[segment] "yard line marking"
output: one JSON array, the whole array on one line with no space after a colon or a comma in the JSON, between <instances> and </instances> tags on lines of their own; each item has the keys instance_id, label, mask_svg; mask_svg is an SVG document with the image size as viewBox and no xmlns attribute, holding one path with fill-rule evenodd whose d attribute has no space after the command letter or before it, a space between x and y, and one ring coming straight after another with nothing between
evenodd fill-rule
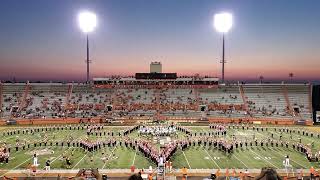
<instances>
[{"instance_id":1,"label":"yard line marking","mask_svg":"<svg viewBox=\"0 0 320 180\"><path fill-rule=\"evenodd\" d=\"M305 169L307 168L303 165L297 162L292 159L290 159L291 161L299 165ZM270 148L271 150L281 155L281 156L285 156L285 155L281 153L274 150L273 149L275 148ZM261 134L263 133L258 133L264 136L267 136L263 134ZM275 133L279 134L276 132L275 132Z\"/></svg>"},{"instance_id":2,"label":"yard line marking","mask_svg":"<svg viewBox=\"0 0 320 180\"><path fill-rule=\"evenodd\" d=\"M10 136L6 138L2 141L7 141L8 139L13 138L13 134L12 136L8 135Z\"/></svg>"},{"instance_id":3,"label":"yard line marking","mask_svg":"<svg viewBox=\"0 0 320 180\"><path fill-rule=\"evenodd\" d=\"M211 159L220 170L221 168L214 160L211 156L206 149L204 149L207 154L208 154Z\"/></svg>"},{"instance_id":4,"label":"yard line marking","mask_svg":"<svg viewBox=\"0 0 320 180\"><path fill-rule=\"evenodd\" d=\"M234 157L240 162L248 169L248 166L241 160L233 153ZM212 157L208 154L207 150L205 150L212 160L213 160ZM204 128L201 128L206 132L208 132L204 130ZM230 137L229 133L227 136ZM219 165L217 166L221 169L219 166ZM235 130L234 132L236 132Z\"/></svg>"},{"instance_id":5,"label":"yard line marking","mask_svg":"<svg viewBox=\"0 0 320 180\"><path fill-rule=\"evenodd\" d=\"M234 155L235 158L240 162L248 169L250 168L241 160L241 159L237 157L235 153L231 154ZM239 131L235 131L234 129L228 129L233 132L233 133L235 136L237 132L237 135ZM230 135L230 133L228 133L227 136L231 138L232 138Z\"/></svg>"},{"instance_id":6,"label":"yard line marking","mask_svg":"<svg viewBox=\"0 0 320 180\"><path fill-rule=\"evenodd\" d=\"M135 160L137 152L137 151L136 149L135 154L132 165L134 165Z\"/></svg>"},{"instance_id":7,"label":"yard line marking","mask_svg":"<svg viewBox=\"0 0 320 180\"><path fill-rule=\"evenodd\" d=\"M248 169L250 168L240 159L234 154L236 153L233 153L234 157L239 161Z\"/></svg>"},{"instance_id":8,"label":"yard line marking","mask_svg":"<svg viewBox=\"0 0 320 180\"><path fill-rule=\"evenodd\" d=\"M189 167L190 170L191 168L191 167L189 163L188 159L187 159L185 154L184 151L182 151L185 158Z\"/></svg>"},{"instance_id":9,"label":"yard line marking","mask_svg":"<svg viewBox=\"0 0 320 180\"><path fill-rule=\"evenodd\" d=\"M52 163L62 156L64 153L70 150L70 148L75 148L73 147L69 147L68 149L63 152L61 153L63 154L61 154L50 163ZM73 142L77 141L77 140L81 138L79 137L70 142L70 144ZM75 130L74 132L70 134L70 136L75 134L76 132Z\"/></svg>"},{"instance_id":10,"label":"yard line marking","mask_svg":"<svg viewBox=\"0 0 320 180\"><path fill-rule=\"evenodd\" d=\"M71 147L68 148L68 149L63 152L62 151L62 155L61 153L58 157L54 158L54 160L50 163L52 163L62 156L65 152L69 151Z\"/></svg>"},{"instance_id":11,"label":"yard line marking","mask_svg":"<svg viewBox=\"0 0 320 180\"><path fill-rule=\"evenodd\" d=\"M205 132L207 132L202 126L201 129Z\"/></svg>"},{"instance_id":12,"label":"yard line marking","mask_svg":"<svg viewBox=\"0 0 320 180\"><path fill-rule=\"evenodd\" d=\"M305 166L297 162L292 159L290 159L291 161L299 165L305 169L307 169ZM275 148L270 148L271 150L275 152L284 157L287 156L283 154L274 150L273 149Z\"/></svg>"},{"instance_id":13,"label":"yard line marking","mask_svg":"<svg viewBox=\"0 0 320 180\"><path fill-rule=\"evenodd\" d=\"M113 153L116 148L115 146L114 148L111 152L111 153L108 158L108 161L106 161L102 168L103 169L104 169L106 165Z\"/></svg>"},{"instance_id":14,"label":"yard line marking","mask_svg":"<svg viewBox=\"0 0 320 180\"><path fill-rule=\"evenodd\" d=\"M249 150L258 156L262 159L270 164L278 169L281 169L275 165L261 156L255 152L251 149Z\"/></svg>"},{"instance_id":15,"label":"yard line marking","mask_svg":"<svg viewBox=\"0 0 320 180\"><path fill-rule=\"evenodd\" d=\"M3 176L12 170L13 170L25 163L33 158L34 157L31 157L29 158L23 162L13 168L1 175L0 176Z\"/></svg>"},{"instance_id":16,"label":"yard line marking","mask_svg":"<svg viewBox=\"0 0 320 180\"><path fill-rule=\"evenodd\" d=\"M26 162L32 159L34 157L31 157L29 158L23 162L12 169L11 170L15 169Z\"/></svg>"},{"instance_id":17,"label":"yard line marking","mask_svg":"<svg viewBox=\"0 0 320 180\"><path fill-rule=\"evenodd\" d=\"M72 169L73 169L86 157L88 153L86 153L75 165Z\"/></svg>"}]
</instances>

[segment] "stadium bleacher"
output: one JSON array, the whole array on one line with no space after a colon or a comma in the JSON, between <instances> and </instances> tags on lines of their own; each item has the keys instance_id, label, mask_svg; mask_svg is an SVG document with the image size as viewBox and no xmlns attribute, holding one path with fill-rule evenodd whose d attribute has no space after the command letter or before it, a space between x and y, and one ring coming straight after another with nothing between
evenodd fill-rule
<instances>
[{"instance_id":1,"label":"stadium bleacher","mask_svg":"<svg viewBox=\"0 0 320 180\"><path fill-rule=\"evenodd\" d=\"M96 117L108 115L123 116L150 116L159 115L167 117L192 117L196 118L207 117L240 118L252 117L253 118L270 118L281 119L296 118L308 120L312 119L312 114L310 108L310 85L306 84L266 84L222 85L212 88L155 88L120 88L116 89L106 88L97 88L91 85L79 84L61 84L55 83L39 84L33 83L27 84L3 84L3 112L2 117L35 118L82 117ZM19 113L12 113L15 109Z\"/></svg>"}]
</instances>

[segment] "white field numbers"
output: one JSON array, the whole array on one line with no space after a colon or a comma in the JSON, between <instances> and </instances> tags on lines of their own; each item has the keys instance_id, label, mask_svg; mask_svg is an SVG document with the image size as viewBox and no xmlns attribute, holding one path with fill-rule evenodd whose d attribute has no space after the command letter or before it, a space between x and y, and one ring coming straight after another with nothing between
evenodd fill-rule
<instances>
[{"instance_id":1,"label":"white field numbers","mask_svg":"<svg viewBox=\"0 0 320 180\"><path fill-rule=\"evenodd\" d=\"M213 156L212 158L215 160L220 160L220 157ZM209 157L205 157L205 159L209 159Z\"/></svg>"},{"instance_id":2,"label":"white field numbers","mask_svg":"<svg viewBox=\"0 0 320 180\"><path fill-rule=\"evenodd\" d=\"M254 159L259 160L263 160L263 159L267 160L271 160L272 158L268 156L262 157L255 156Z\"/></svg>"}]
</instances>

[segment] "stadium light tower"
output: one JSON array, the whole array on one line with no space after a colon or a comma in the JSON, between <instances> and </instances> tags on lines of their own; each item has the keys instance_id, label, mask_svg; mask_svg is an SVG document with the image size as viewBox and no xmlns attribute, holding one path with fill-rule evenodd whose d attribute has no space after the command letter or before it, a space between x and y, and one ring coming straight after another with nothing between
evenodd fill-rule
<instances>
[{"instance_id":1,"label":"stadium light tower","mask_svg":"<svg viewBox=\"0 0 320 180\"><path fill-rule=\"evenodd\" d=\"M221 60L222 66L222 83L224 83L224 79L225 75L224 70L224 66L226 62L225 61L225 35L231 28L233 23L233 19L232 14L226 12L222 12L214 15L214 26L217 31L223 34L222 51L222 62Z\"/></svg>"},{"instance_id":2,"label":"stadium light tower","mask_svg":"<svg viewBox=\"0 0 320 180\"><path fill-rule=\"evenodd\" d=\"M86 82L89 83L89 63L91 62L89 58L89 41L88 34L94 30L96 28L97 24L97 19L96 14L93 13L88 11L84 11L84 12L79 13L78 18L79 26L82 31L82 32L86 34L87 42L87 57L86 61L87 65L87 73Z\"/></svg>"}]
</instances>

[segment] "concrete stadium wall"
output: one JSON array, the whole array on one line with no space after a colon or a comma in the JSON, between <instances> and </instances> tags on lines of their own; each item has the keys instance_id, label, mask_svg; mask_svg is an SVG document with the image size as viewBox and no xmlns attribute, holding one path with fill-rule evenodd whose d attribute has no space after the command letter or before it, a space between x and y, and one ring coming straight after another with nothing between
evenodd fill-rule
<instances>
[{"instance_id":1,"label":"concrete stadium wall","mask_svg":"<svg viewBox=\"0 0 320 180\"><path fill-rule=\"evenodd\" d=\"M294 125L295 123L296 122L292 119L267 118L232 118L216 117L212 117L207 119L209 121L205 121L203 122L216 123L244 123L261 124L265 125L267 124L278 125ZM82 122L85 123L99 123L103 122L103 118L49 118L47 119L16 119L18 125L34 125L57 124L77 124ZM128 124L133 123L140 121L141 122L150 120L150 117L135 117L133 118L124 118L118 119L118 121L124 124ZM180 122L200 122L202 121L198 119L200 118L192 117L165 117L166 120L170 120ZM313 121L309 119L306 123L306 125L313 125ZM0 120L0 125L6 125L6 121L4 120Z\"/></svg>"}]
</instances>

